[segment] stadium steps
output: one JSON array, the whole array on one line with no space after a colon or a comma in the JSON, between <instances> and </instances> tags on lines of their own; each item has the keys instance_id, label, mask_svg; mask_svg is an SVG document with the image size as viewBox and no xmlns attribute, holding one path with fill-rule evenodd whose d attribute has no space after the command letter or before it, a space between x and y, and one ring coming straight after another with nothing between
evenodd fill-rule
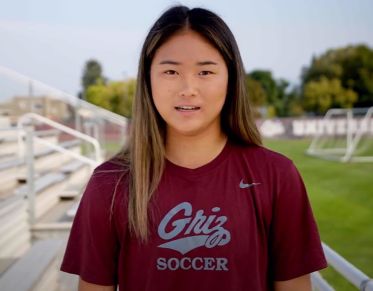
<instances>
[{"instance_id":1,"label":"stadium steps","mask_svg":"<svg viewBox=\"0 0 373 291\"><path fill-rule=\"evenodd\" d=\"M28 206L27 201L24 197L27 190L26 185L19 187L14 195L3 201L0 205L1 212L0 220L1 224L0 233L0 249L2 250L0 257L0 272L20 260L22 261L24 256L24 252L29 249L31 241L48 239L52 237L58 237L62 239L66 239L71 228L72 218L67 216L67 213L77 201L70 199L60 200L59 194L63 192L64 186L69 183L69 179L73 179L76 174L80 172L87 173L87 167L82 163L79 168L76 163L71 162L63 167L65 169L70 168L75 170L69 178L65 173L50 173L39 178L35 182L36 199L35 200L35 214L37 218L36 223L30 227L28 220L27 209ZM77 193L81 194L81 188L75 188ZM79 199L80 195L74 198ZM11 211L17 210L16 213Z\"/></svg>"},{"instance_id":2,"label":"stadium steps","mask_svg":"<svg viewBox=\"0 0 373 291\"><path fill-rule=\"evenodd\" d=\"M14 195L5 200L0 200L0 272L3 271L19 257L30 247L31 241L31 233L29 229L29 224L27 210L27 202L22 197Z\"/></svg>"},{"instance_id":3,"label":"stadium steps","mask_svg":"<svg viewBox=\"0 0 373 291\"><path fill-rule=\"evenodd\" d=\"M72 159L67 155L53 150L48 148L49 149L44 149L36 151L34 155L35 159L34 168L36 172L47 172L62 166L65 163ZM76 140L71 140L73 141L68 141L58 144L66 149L70 150L71 152L80 153L80 141ZM19 169L19 174L16 176L19 182L26 182L27 170L25 163L23 169Z\"/></svg>"},{"instance_id":4,"label":"stadium steps","mask_svg":"<svg viewBox=\"0 0 373 291\"><path fill-rule=\"evenodd\" d=\"M0 128L6 128L11 127L11 121L9 117L5 116L0 116Z\"/></svg>"},{"instance_id":5,"label":"stadium steps","mask_svg":"<svg viewBox=\"0 0 373 291\"><path fill-rule=\"evenodd\" d=\"M43 215L47 210L51 208L58 203L59 196L58 193L64 188L65 184L65 176L61 173L52 172L42 176L36 179L34 183L36 197L35 198L35 218L37 219ZM28 185L23 185L15 190L15 194L27 198L28 192Z\"/></svg>"},{"instance_id":6,"label":"stadium steps","mask_svg":"<svg viewBox=\"0 0 373 291\"><path fill-rule=\"evenodd\" d=\"M59 239L48 239L46 240L37 241L26 253L21 260L19 260L9 267L5 273L0 278L0 290L8 291L12 290L23 291L52 290L58 290L58 263L59 265L58 255L63 245L63 240Z\"/></svg>"},{"instance_id":7,"label":"stadium steps","mask_svg":"<svg viewBox=\"0 0 373 291\"><path fill-rule=\"evenodd\" d=\"M45 208L42 215L38 216L37 222L31 228L34 238L38 239L42 239L50 237L66 237L68 234L72 223L73 217L69 216L69 213L79 201L81 196L82 190L86 183L82 185L81 181L86 181L91 171L91 169L83 164L80 164L76 162L72 162L61 168L61 175L65 175L66 179L64 180L65 184L58 192L57 203L54 204L53 207Z\"/></svg>"},{"instance_id":8,"label":"stadium steps","mask_svg":"<svg viewBox=\"0 0 373 291\"><path fill-rule=\"evenodd\" d=\"M82 163L73 161L70 161L62 166L60 171L50 172L35 179L34 186L36 195L35 212L36 220L42 216L50 209L59 202L61 197L68 199L68 198L73 199L80 193L81 188L79 181L85 180L90 172L90 169ZM27 184L17 188L14 194L26 197L27 195L28 188ZM74 170L70 172L65 170L69 168ZM66 192L70 194L70 196L66 197ZM72 193L76 195L71 195Z\"/></svg>"},{"instance_id":9,"label":"stadium steps","mask_svg":"<svg viewBox=\"0 0 373 291\"><path fill-rule=\"evenodd\" d=\"M19 159L20 156L23 155L23 148L19 148L18 139L17 128L13 127L8 128L0 128L0 167L4 163ZM56 135L58 132L54 130L43 130L45 131L35 132L38 137L55 144L57 144L57 137ZM35 144L35 149L39 150L46 146L41 144Z\"/></svg>"},{"instance_id":10,"label":"stadium steps","mask_svg":"<svg viewBox=\"0 0 373 291\"><path fill-rule=\"evenodd\" d=\"M20 167L24 165L24 163L17 158L14 158L9 160L0 163L0 186L1 184L0 193L0 200L4 199L12 193L12 189L16 187L18 183L17 178L16 179L18 172L18 167Z\"/></svg>"},{"instance_id":11,"label":"stadium steps","mask_svg":"<svg viewBox=\"0 0 373 291\"><path fill-rule=\"evenodd\" d=\"M14 193L6 198L0 200L0 258L16 257L22 254L22 250L28 248L31 235L27 212L28 203L26 198L27 196L27 185L22 185L15 189ZM65 211L67 212L72 202L68 200L64 201L60 201L60 195L67 186L71 180L80 179L89 173L89 169L82 163L78 168L75 162L70 162L65 165L66 168L72 168L73 163L75 171L69 174L60 172L52 172L35 179L34 185L35 193L35 209L36 225L41 222L49 224L58 222L59 219L47 219L42 216L48 212L56 214L62 205L67 205ZM80 193L80 190L76 184L75 192ZM60 216L66 216L63 212ZM39 218L44 218L39 222ZM17 243L8 243L13 241Z\"/></svg>"},{"instance_id":12,"label":"stadium steps","mask_svg":"<svg viewBox=\"0 0 373 291\"><path fill-rule=\"evenodd\" d=\"M11 189L15 187L19 182L22 183L26 182L27 170L27 166L23 159L21 159L17 156L13 156L13 158L7 160L0 163L0 197L3 197L10 193L12 193ZM35 173L41 173L46 172L59 167L70 160L71 158L58 152L35 145L35 161L34 165L35 169ZM80 141L69 141L59 144L68 150L78 153L80 152Z\"/></svg>"},{"instance_id":13,"label":"stadium steps","mask_svg":"<svg viewBox=\"0 0 373 291\"><path fill-rule=\"evenodd\" d=\"M20 174L20 173L25 172L26 165L24 161L19 156L19 150L17 140L17 129L13 127L13 128L8 129L7 133L10 134L5 137L0 135L0 186L0 198L3 198L13 192L11 191L19 182L17 178ZM37 132L36 135L48 141L53 143L57 143L56 131L46 130L48 131ZM34 149L36 153L40 153L39 156L45 151L45 146L39 144L35 144ZM40 168L40 161L35 165Z\"/></svg>"},{"instance_id":14,"label":"stadium steps","mask_svg":"<svg viewBox=\"0 0 373 291\"><path fill-rule=\"evenodd\" d=\"M1 131L0 125L0 234L0 290L24 290L19 288L3 289L1 283L12 274L16 274L14 270L20 270L17 266L27 261L29 256L36 258L34 247L36 242L48 240L52 237L57 237L64 241L67 237L72 222L67 213L80 197L82 187L84 186L92 169L85 164L70 157L50 149L40 143L34 142L34 170L35 208L36 222L31 226L29 220L27 194L27 177L27 164L18 157L17 133L15 127ZM38 271L29 266L39 265L38 259L32 259L33 263L28 265L28 271L33 270L32 274L41 282L36 289L29 284L26 290L55 290L47 286L58 277L57 259L61 259L63 249L59 248L59 255L55 254L47 260L50 264L47 269L54 270L54 274L44 274L44 271L35 276ZM71 140L58 143L57 132L53 130L44 130L42 131L35 131L35 135L77 153L80 153L80 141ZM65 282L75 281L71 278L67 278ZM23 275L18 274L18 278Z\"/></svg>"},{"instance_id":15,"label":"stadium steps","mask_svg":"<svg viewBox=\"0 0 373 291\"><path fill-rule=\"evenodd\" d=\"M7 129L2 128L2 134L0 134L0 145L1 153L3 154L7 153L14 154L18 154L18 129L15 127L11 127L9 128L5 128ZM57 137L58 131L52 129L52 130L35 131L35 135L38 137L53 143L57 143L58 142ZM40 145L38 146L42 146L44 145Z\"/></svg>"}]
</instances>

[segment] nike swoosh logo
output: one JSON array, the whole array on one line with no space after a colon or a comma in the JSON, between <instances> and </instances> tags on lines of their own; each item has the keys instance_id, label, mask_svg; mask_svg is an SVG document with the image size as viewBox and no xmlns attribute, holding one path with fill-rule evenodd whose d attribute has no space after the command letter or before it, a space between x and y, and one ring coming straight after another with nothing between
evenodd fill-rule
<instances>
[{"instance_id":1,"label":"nike swoosh logo","mask_svg":"<svg viewBox=\"0 0 373 291\"><path fill-rule=\"evenodd\" d=\"M252 183L248 184L243 182L243 178L240 183L239 187L242 189L253 187L262 184L260 183Z\"/></svg>"}]
</instances>

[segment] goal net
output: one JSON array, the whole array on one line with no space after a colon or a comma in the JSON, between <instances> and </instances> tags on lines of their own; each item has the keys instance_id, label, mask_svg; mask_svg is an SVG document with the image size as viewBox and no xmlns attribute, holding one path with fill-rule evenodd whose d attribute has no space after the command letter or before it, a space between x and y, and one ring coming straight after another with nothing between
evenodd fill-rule
<instances>
[{"instance_id":1,"label":"goal net","mask_svg":"<svg viewBox=\"0 0 373 291\"><path fill-rule=\"evenodd\" d=\"M340 109L332 109L328 110L323 119L318 124L318 130L307 150L307 154L326 159L335 160L343 162L373 162L373 107L368 108Z\"/></svg>"}]
</instances>

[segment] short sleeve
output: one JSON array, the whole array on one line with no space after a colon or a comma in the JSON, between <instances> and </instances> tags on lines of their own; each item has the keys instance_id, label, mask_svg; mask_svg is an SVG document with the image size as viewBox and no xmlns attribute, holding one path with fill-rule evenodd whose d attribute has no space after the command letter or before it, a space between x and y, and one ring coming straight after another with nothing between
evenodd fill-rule
<instances>
[{"instance_id":1,"label":"short sleeve","mask_svg":"<svg viewBox=\"0 0 373 291\"><path fill-rule=\"evenodd\" d=\"M117 285L117 265L119 249L119 241L113 218L110 215L114 189L113 183L113 179L107 179L101 174L94 173L91 177L84 192L74 219L67 246L61 267L61 271L79 275L84 280L91 283L101 285Z\"/></svg>"},{"instance_id":2,"label":"short sleeve","mask_svg":"<svg viewBox=\"0 0 373 291\"><path fill-rule=\"evenodd\" d=\"M325 268L327 265L323 251L317 227L303 181L298 171L292 162L288 161L287 165L278 174L274 182L275 186L275 196L273 208L273 215L271 224L269 246L271 272L274 281L283 281L288 280Z\"/></svg>"}]
</instances>

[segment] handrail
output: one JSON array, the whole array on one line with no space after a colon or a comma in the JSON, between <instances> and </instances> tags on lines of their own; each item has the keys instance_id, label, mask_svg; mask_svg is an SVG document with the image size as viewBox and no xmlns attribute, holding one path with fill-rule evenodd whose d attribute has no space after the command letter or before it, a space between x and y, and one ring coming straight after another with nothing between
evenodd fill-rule
<instances>
[{"instance_id":1,"label":"handrail","mask_svg":"<svg viewBox=\"0 0 373 291\"><path fill-rule=\"evenodd\" d=\"M110 111L78 98L77 97L46 84L40 81L29 77L13 70L4 66L0 65L0 73L10 76L15 79L23 81L27 86L30 83L35 84L44 89L46 93L51 94L51 98L57 99L65 102L73 106L73 107L80 106L84 108L88 108L95 111L100 113L107 121L114 123L121 126L127 126L129 120L125 117Z\"/></svg>"},{"instance_id":2,"label":"handrail","mask_svg":"<svg viewBox=\"0 0 373 291\"><path fill-rule=\"evenodd\" d=\"M90 165L93 167L96 167L102 161L95 161L82 155L66 149L65 148L58 145L56 145L44 139L34 136L34 140L51 148L55 150L56 151L69 155L74 158Z\"/></svg>"},{"instance_id":3,"label":"handrail","mask_svg":"<svg viewBox=\"0 0 373 291\"><path fill-rule=\"evenodd\" d=\"M101 154L101 149L100 145L97 140L87 135L75 130L42 116L35 113L26 113L19 118L17 122L17 127L19 131L18 138L18 142L19 148L21 148L22 140L22 133L23 123L29 119L35 119L49 125L50 126L69 134L76 137L86 141L92 144L95 150L95 162L85 157L69 151L60 146L51 143L47 141L41 141L41 139L36 138L37 141L43 143L48 146L58 151L69 154L82 161L82 162L89 163L92 165L94 165L103 161Z\"/></svg>"},{"instance_id":4,"label":"handrail","mask_svg":"<svg viewBox=\"0 0 373 291\"><path fill-rule=\"evenodd\" d=\"M82 107L83 108L92 110L96 112L100 112L106 119L107 120L117 124L117 125L122 126L126 126L128 123L128 119L120 115L93 104L84 100L80 99L77 100L77 105ZM78 109L78 113L81 114L79 111Z\"/></svg>"},{"instance_id":5,"label":"handrail","mask_svg":"<svg viewBox=\"0 0 373 291\"><path fill-rule=\"evenodd\" d=\"M315 272L311 273L311 279L313 290L315 289L321 291L335 291L335 289L321 276L320 272Z\"/></svg>"},{"instance_id":6,"label":"handrail","mask_svg":"<svg viewBox=\"0 0 373 291\"><path fill-rule=\"evenodd\" d=\"M329 264L338 272L351 283L362 291L373 291L373 279L368 277L367 275L357 268L328 246L323 242L323 247L325 255Z\"/></svg>"}]
</instances>

